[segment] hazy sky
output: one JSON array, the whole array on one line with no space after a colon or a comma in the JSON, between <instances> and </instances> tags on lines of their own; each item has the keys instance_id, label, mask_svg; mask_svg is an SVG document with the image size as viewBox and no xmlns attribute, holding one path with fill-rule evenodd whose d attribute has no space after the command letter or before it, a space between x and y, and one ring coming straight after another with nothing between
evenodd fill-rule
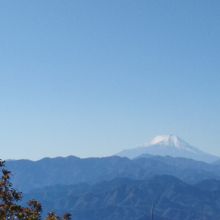
<instances>
[{"instance_id":1,"label":"hazy sky","mask_svg":"<svg viewBox=\"0 0 220 220\"><path fill-rule=\"evenodd\" d=\"M204 151L220 154L220 0L212 0L104 0L34 0L4 1L0 0L0 153L2 159L15 158L27 158L36 159L47 156L67 155L88 156L96 156L109 155L124 149L138 146L159 134L176 134Z\"/></svg>"}]
</instances>

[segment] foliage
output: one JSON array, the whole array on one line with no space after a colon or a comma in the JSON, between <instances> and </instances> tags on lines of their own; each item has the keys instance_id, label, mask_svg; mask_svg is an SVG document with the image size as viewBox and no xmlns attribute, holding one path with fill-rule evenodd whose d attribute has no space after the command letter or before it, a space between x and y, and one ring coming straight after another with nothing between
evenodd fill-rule
<instances>
[{"instance_id":1,"label":"foliage","mask_svg":"<svg viewBox=\"0 0 220 220\"><path fill-rule=\"evenodd\" d=\"M28 202L28 206L26 207L21 206L19 203L22 199L22 194L21 192L17 192L13 187L13 185L10 180L11 176L11 172L6 169L5 166L5 161L0 160L0 171L2 174L0 178L0 219L3 220L41 220L42 218L41 213L42 215L42 208L41 203L35 200L32 200ZM66 214L62 217L57 216L54 212L50 212L47 216L45 220L70 220L71 218L70 214Z\"/></svg>"}]
</instances>

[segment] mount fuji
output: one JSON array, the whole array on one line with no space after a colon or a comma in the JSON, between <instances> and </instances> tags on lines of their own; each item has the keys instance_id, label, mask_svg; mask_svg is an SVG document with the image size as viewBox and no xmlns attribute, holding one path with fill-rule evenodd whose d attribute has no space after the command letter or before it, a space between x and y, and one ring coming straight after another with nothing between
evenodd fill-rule
<instances>
[{"instance_id":1,"label":"mount fuji","mask_svg":"<svg viewBox=\"0 0 220 220\"><path fill-rule=\"evenodd\" d=\"M139 157L147 157L150 155L165 156L178 157L187 158L210 163L218 160L220 158L202 151L197 148L192 146L177 136L173 135L161 135L154 138L153 138L151 142L140 147L132 149L125 150L117 154L118 156L122 157L126 157L132 159Z\"/></svg>"}]
</instances>

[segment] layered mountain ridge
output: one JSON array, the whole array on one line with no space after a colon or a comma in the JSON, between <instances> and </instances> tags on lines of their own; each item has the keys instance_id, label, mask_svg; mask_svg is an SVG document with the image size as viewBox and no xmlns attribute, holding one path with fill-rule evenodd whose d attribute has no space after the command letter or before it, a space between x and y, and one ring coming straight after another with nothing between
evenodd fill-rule
<instances>
[{"instance_id":1,"label":"layered mountain ridge","mask_svg":"<svg viewBox=\"0 0 220 220\"><path fill-rule=\"evenodd\" d=\"M7 162L8 169L12 171L15 187L25 192L29 191L36 188L54 185L68 185L82 183L94 184L103 181L108 181L116 178L145 179L157 175L171 175L189 183L193 183L207 179L220 179L220 164L216 163L211 164L190 159L184 158L177 158L166 156L157 156L147 155L149 156L133 159L123 158L118 156L99 158L90 158L82 159L72 156L61 158L63 157L53 158L47 158L37 161L20 160L10 161Z\"/></svg>"},{"instance_id":2,"label":"layered mountain ridge","mask_svg":"<svg viewBox=\"0 0 220 220\"><path fill-rule=\"evenodd\" d=\"M122 178L118 178L111 181L105 181L93 185L81 184L70 186L56 186L43 188L35 190L25 195L26 200L34 198L42 200L45 213L52 209L57 209L61 215L68 210L73 215L75 220L148 220L152 219L161 220L215 220L220 218L220 181L212 180L200 182L196 184L187 184L174 177L165 175L163 176L157 176L144 180L135 180Z\"/></svg>"},{"instance_id":3,"label":"layered mountain ridge","mask_svg":"<svg viewBox=\"0 0 220 220\"><path fill-rule=\"evenodd\" d=\"M150 219L165 220L215 220L220 218L220 161L218 157L206 153L192 146L177 136L171 135L162 135L154 138L150 143L146 144L139 148L125 151L119 156L114 156L99 158L79 158L74 156L51 158L45 158L37 161L25 160L11 160L6 163L8 168L13 174L12 178L15 188L24 192L24 196L25 202L33 198L37 199L42 202L45 214L50 210L55 210L59 215L69 211L76 220L143 220Z\"/></svg>"}]
</instances>

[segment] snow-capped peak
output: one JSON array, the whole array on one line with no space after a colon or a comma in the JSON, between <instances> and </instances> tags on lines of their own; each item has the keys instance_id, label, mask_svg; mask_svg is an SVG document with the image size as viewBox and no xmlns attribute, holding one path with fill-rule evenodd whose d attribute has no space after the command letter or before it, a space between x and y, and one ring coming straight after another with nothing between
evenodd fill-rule
<instances>
[{"instance_id":1,"label":"snow-capped peak","mask_svg":"<svg viewBox=\"0 0 220 220\"><path fill-rule=\"evenodd\" d=\"M137 148L125 150L119 153L118 156L121 156L131 158L131 159L139 157L144 157L149 155L164 156L166 156L188 158L201 161L212 162L218 159L218 157L204 152L192 146L177 136L173 135L159 135L154 138L149 143Z\"/></svg>"},{"instance_id":2,"label":"snow-capped peak","mask_svg":"<svg viewBox=\"0 0 220 220\"><path fill-rule=\"evenodd\" d=\"M150 143L150 145L158 145L158 144L162 145L166 145L180 147L183 145L186 145L186 142L185 142L178 137L179 136L171 135L162 135L154 137Z\"/></svg>"},{"instance_id":3,"label":"snow-capped peak","mask_svg":"<svg viewBox=\"0 0 220 220\"><path fill-rule=\"evenodd\" d=\"M194 147L193 147L189 144L177 136L173 135L161 135L154 137L149 144L146 144L143 146L147 147L151 147L161 145L159 146L172 147L184 150L193 152L195 153L199 151L199 150Z\"/></svg>"}]
</instances>

